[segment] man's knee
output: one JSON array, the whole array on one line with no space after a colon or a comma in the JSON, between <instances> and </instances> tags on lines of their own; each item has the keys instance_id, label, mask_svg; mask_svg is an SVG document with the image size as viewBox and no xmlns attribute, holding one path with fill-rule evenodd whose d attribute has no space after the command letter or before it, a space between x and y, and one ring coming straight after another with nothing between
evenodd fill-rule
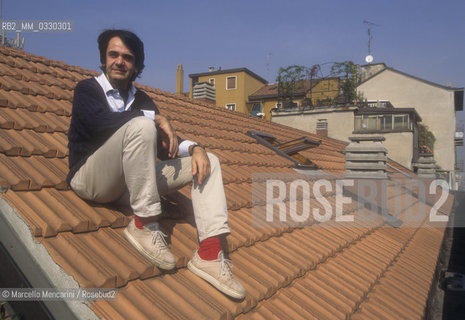
<instances>
[{"instance_id":1,"label":"man's knee","mask_svg":"<svg viewBox=\"0 0 465 320\"><path fill-rule=\"evenodd\" d=\"M220 162L217 156L209 152L207 152L207 155L210 161L210 165L211 169L218 167L220 167Z\"/></svg>"},{"instance_id":2,"label":"man's knee","mask_svg":"<svg viewBox=\"0 0 465 320\"><path fill-rule=\"evenodd\" d=\"M157 136L157 132L155 122L149 118L143 116L134 118L128 122L128 129L127 133L133 134L147 142L152 142L156 141Z\"/></svg>"}]
</instances>

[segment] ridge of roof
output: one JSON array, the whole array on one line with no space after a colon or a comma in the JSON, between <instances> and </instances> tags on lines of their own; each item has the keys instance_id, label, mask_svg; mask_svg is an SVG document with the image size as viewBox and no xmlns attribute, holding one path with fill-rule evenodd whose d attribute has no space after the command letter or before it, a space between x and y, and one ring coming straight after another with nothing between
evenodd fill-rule
<instances>
[{"instance_id":1,"label":"ridge of roof","mask_svg":"<svg viewBox=\"0 0 465 320\"><path fill-rule=\"evenodd\" d=\"M443 89L453 91L457 91L462 90L463 92L464 88L462 87L452 87L446 86L427 80L418 77L402 71L396 69L392 67L386 66L385 68L377 72L358 84L358 86L362 85L363 84L384 72L384 71L388 70L408 77L421 82ZM380 63L378 64L382 64L386 65L384 63Z\"/></svg>"},{"instance_id":2,"label":"ridge of roof","mask_svg":"<svg viewBox=\"0 0 465 320\"><path fill-rule=\"evenodd\" d=\"M213 75L224 74L233 73L244 72L250 75L258 80L263 83L266 84L269 82L257 74L253 72L247 68L243 67L240 68L224 69L207 72L198 73L190 74L189 75L190 78L204 76Z\"/></svg>"}]
</instances>

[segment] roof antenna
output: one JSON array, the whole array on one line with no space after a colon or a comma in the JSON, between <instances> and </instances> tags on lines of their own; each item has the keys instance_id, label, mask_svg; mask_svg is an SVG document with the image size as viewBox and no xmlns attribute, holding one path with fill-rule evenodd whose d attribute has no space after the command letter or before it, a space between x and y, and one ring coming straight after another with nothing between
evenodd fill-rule
<instances>
[{"instance_id":1,"label":"roof antenna","mask_svg":"<svg viewBox=\"0 0 465 320\"><path fill-rule=\"evenodd\" d=\"M373 38L371 34L371 27L376 26L380 26L376 24L366 20L363 20L363 23L367 26L368 36L368 54L365 58L365 60L368 64L372 62L373 61L373 57L371 54L371 42Z\"/></svg>"},{"instance_id":2,"label":"roof antenna","mask_svg":"<svg viewBox=\"0 0 465 320\"><path fill-rule=\"evenodd\" d=\"M5 35L5 31L3 28L0 35L0 44L2 45L6 45L13 48L19 49L23 49L24 47L24 41L25 41L24 37L20 38L20 32L17 32L17 38L8 40L8 39ZM2 20L2 18L3 1L1 0L0 0L0 24Z\"/></svg>"}]
</instances>

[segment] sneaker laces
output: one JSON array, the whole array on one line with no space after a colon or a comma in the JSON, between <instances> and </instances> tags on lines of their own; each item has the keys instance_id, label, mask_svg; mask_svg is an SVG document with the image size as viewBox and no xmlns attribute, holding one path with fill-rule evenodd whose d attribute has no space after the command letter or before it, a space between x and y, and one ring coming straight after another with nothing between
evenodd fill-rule
<instances>
[{"instance_id":1,"label":"sneaker laces","mask_svg":"<svg viewBox=\"0 0 465 320\"><path fill-rule=\"evenodd\" d=\"M220 276L228 275L230 279L231 277L232 279L232 270L233 264L232 260L227 259L226 260L222 254L221 260L220 271Z\"/></svg>"},{"instance_id":2,"label":"sneaker laces","mask_svg":"<svg viewBox=\"0 0 465 320\"><path fill-rule=\"evenodd\" d=\"M154 231L153 232L153 236L152 241L155 246L160 248L163 249L167 247L168 247L168 245L165 239L165 238L169 237L161 231L160 230L156 230ZM158 241L157 243L157 239L160 239L161 241L161 245Z\"/></svg>"}]
</instances>

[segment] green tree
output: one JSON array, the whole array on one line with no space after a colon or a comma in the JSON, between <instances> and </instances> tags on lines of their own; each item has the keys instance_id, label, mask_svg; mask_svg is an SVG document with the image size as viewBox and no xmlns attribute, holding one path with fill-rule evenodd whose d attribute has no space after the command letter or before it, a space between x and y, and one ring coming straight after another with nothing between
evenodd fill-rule
<instances>
[{"instance_id":1,"label":"green tree","mask_svg":"<svg viewBox=\"0 0 465 320\"><path fill-rule=\"evenodd\" d=\"M307 67L297 65L293 65L286 68L280 68L276 80L278 83L278 99L282 104L283 106L292 105L296 92L304 88L304 81L307 74Z\"/></svg>"},{"instance_id":2,"label":"green tree","mask_svg":"<svg viewBox=\"0 0 465 320\"><path fill-rule=\"evenodd\" d=\"M434 150L434 144L436 140L434 135L430 130L429 132L428 126L420 124L418 124L418 145L420 153L432 153Z\"/></svg>"},{"instance_id":3,"label":"green tree","mask_svg":"<svg viewBox=\"0 0 465 320\"><path fill-rule=\"evenodd\" d=\"M331 75L341 77L341 87L342 93L345 99L345 103L350 103L365 101L365 99L361 93L357 92L356 87L357 89L359 74L358 65L356 65L351 61L345 61L343 62L336 62L332 64L331 71Z\"/></svg>"}]
</instances>

